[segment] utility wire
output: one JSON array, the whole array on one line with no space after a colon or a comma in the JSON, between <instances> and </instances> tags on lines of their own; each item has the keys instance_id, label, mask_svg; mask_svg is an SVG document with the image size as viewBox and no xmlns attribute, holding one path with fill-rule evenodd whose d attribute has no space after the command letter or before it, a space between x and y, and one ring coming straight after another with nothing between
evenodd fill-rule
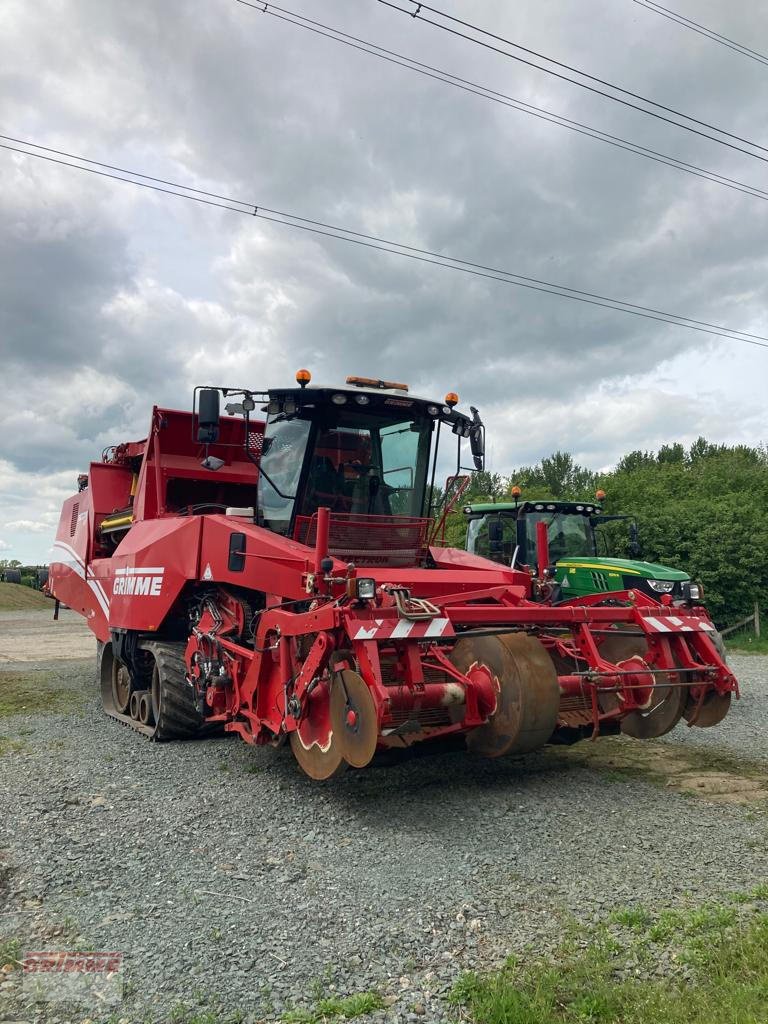
<instances>
[{"instance_id":1,"label":"utility wire","mask_svg":"<svg viewBox=\"0 0 768 1024\"><path fill-rule=\"evenodd\" d=\"M410 11L389 0L377 0L382 4L410 17L531 67L661 121L768 164L768 158L696 128L689 124L685 124L574 78L538 64L456 29L422 15L422 10L433 11L442 17L467 27L476 32L498 40L513 48L522 50L559 67L563 67L583 77L668 112L759 150L768 153L768 148L637 94L536 52L472 24L440 11L416 0L405 0L417 6L415 11Z\"/></svg>"},{"instance_id":2,"label":"utility wire","mask_svg":"<svg viewBox=\"0 0 768 1024\"><path fill-rule=\"evenodd\" d=\"M633 0L633 2L678 24L725 46L734 51L768 66L768 57L699 23L679 13L664 7L652 0Z\"/></svg>"},{"instance_id":3,"label":"utility wire","mask_svg":"<svg viewBox=\"0 0 768 1024\"><path fill-rule=\"evenodd\" d=\"M333 238L363 247L514 286L613 310L768 349L768 337L749 333L620 300L465 260L320 221L170 181L30 142L20 142L19 146L0 141L0 148L51 163L237 213L300 230L319 236ZM0 134L0 139L11 138Z\"/></svg>"},{"instance_id":4,"label":"utility wire","mask_svg":"<svg viewBox=\"0 0 768 1024\"><path fill-rule=\"evenodd\" d=\"M768 199L768 191L671 156L518 99L411 58L274 4L255 3L248 0L235 0L235 2L346 46L490 101L567 129L592 139L759 199Z\"/></svg>"}]
</instances>

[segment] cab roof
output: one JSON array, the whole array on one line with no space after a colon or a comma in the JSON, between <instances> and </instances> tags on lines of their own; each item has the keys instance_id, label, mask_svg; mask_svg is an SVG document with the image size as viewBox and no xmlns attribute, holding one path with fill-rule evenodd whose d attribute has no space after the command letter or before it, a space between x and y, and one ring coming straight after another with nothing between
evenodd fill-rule
<instances>
[{"instance_id":1,"label":"cab roof","mask_svg":"<svg viewBox=\"0 0 768 1024\"><path fill-rule=\"evenodd\" d=\"M462 433L467 437L472 421L470 417L443 402L414 395L402 388L367 386L345 384L340 386L307 384L303 387L297 386L268 389L269 403L264 410L269 412L273 402L281 404L293 401L297 407L314 405L319 402L343 406L364 408L380 411L415 409L454 427L458 424ZM345 402L334 401L335 395L344 396Z\"/></svg>"},{"instance_id":2,"label":"cab roof","mask_svg":"<svg viewBox=\"0 0 768 1024\"><path fill-rule=\"evenodd\" d=\"M594 501L563 501L544 499L537 500L511 501L480 503L472 503L464 506L463 513L469 517L477 517L491 513L503 514L510 513L515 514L548 511L570 514L579 514L583 515L598 514L602 513L602 506Z\"/></svg>"}]
</instances>

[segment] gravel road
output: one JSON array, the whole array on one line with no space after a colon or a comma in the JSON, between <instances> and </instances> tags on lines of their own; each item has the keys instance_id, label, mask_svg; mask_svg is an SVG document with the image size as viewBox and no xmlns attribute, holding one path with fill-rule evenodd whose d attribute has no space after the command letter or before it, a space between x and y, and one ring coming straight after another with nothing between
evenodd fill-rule
<instances>
[{"instance_id":1,"label":"gravel road","mask_svg":"<svg viewBox=\"0 0 768 1024\"><path fill-rule=\"evenodd\" d=\"M180 1005L217 1007L218 1020L239 1012L246 1021L277 1020L291 1007L313 1004L318 996L376 990L390 1005L364 1019L391 1022L456 1020L443 997L462 969L489 966L531 943L538 951L555 941L570 913L588 921L626 904L673 905L693 890L700 898L717 898L765 880L768 865L767 818L760 809L707 803L635 779L629 782L586 768L564 766L547 752L519 760L491 762L446 755L357 772L320 786L299 775L288 751L256 751L233 739L155 745L102 716L95 701L91 659L26 664L25 669L50 671L49 685L88 692L88 699L69 713L0 718L0 736L17 743L0 758L0 853L8 868L0 898L0 937L20 939L22 948L120 950L126 955L126 994L117 1016L128 1022L183 1017ZM670 743L709 743L738 755L768 760L768 657L731 659L744 684L744 698L718 730L676 730ZM0 983L6 1019L68 1021L68 1015L23 1006L17 971Z\"/></svg>"}]
</instances>

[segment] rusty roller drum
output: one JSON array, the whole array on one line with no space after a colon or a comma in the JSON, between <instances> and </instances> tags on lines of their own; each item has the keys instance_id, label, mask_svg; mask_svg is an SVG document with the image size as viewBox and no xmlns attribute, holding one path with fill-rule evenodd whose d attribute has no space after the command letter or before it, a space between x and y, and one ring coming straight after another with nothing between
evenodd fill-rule
<instances>
[{"instance_id":1,"label":"rusty roller drum","mask_svg":"<svg viewBox=\"0 0 768 1024\"><path fill-rule=\"evenodd\" d=\"M688 687L662 685L654 690L649 709L632 711L621 720L620 727L623 734L639 739L651 739L663 736L672 730L682 718L688 697ZM648 652L647 644L642 637L617 635L606 639L600 647L600 654L606 660L621 667L623 662L629 662L627 668L634 671L641 670L640 659L646 659Z\"/></svg>"},{"instance_id":2,"label":"rusty roller drum","mask_svg":"<svg viewBox=\"0 0 768 1024\"><path fill-rule=\"evenodd\" d=\"M487 723L469 732L466 740L468 749L474 753L491 758L530 752L543 746L554 732L559 709L560 696L556 670L540 640L522 633L510 633L497 636L459 639L451 655L452 662L463 674L470 674L473 666L480 663L490 671L497 693L497 706Z\"/></svg>"}]
</instances>

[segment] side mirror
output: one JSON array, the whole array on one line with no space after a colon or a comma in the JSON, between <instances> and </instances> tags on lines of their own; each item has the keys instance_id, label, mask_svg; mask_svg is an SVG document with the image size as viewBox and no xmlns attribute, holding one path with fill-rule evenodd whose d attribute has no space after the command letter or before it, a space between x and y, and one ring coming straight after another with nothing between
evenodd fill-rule
<instances>
[{"instance_id":1,"label":"side mirror","mask_svg":"<svg viewBox=\"0 0 768 1024\"><path fill-rule=\"evenodd\" d=\"M478 408L470 407L473 419L469 437L470 443L470 447L476 470L480 471L484 471L485 439L485 428L479 416Z\"/></svg>"},{"instance_id":2,"label":"side mirror","mask_svg":"<svg viewBox=\"0 0 768 1024\"><path fill-rule=\"evenodd\" d=\"M634 559L640 559L642 556L642 547L639 540L638 528L636 522L631 522L629 530L629 548L630 556Z\"/></svg>"},{"instance_id":3,"label":"side mirror","mask_svg":"<svg viewBox=\"0 0 768 1024\"><path fill-rule=\"evenodd\" d=\"M220 407L220 397L218 389L208 388L202 388L199 394L197 439L199 443L210 444L217 442L219 435Z\"/></svg>"}]
</instances>

